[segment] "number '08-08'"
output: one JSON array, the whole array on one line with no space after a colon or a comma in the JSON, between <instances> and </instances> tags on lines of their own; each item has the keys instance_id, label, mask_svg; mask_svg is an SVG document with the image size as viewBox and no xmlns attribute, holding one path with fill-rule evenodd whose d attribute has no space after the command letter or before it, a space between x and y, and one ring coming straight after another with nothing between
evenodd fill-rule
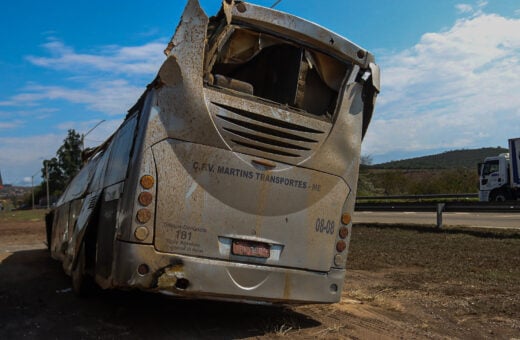
<instances>
[{"instance_id":1,"label":"number '08-08'","mask_svg":"<svg viewBox=\"0 0 520 340\"><path fill-rule=\"evenodd\" d=\"M322 218L317 218L316 222L315 223L315 231L318 232L322 233L333 234L334 232L335 226L335 222L331 220L326 220Z\"/></svg>"}]
</instances>

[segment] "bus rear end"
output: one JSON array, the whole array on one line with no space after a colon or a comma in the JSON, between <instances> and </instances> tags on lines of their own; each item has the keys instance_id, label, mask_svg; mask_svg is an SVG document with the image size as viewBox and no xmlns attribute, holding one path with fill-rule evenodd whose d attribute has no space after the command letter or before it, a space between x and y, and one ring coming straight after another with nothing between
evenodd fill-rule
<instances>
[{"instance_id":1,"label":"bus rear end","mask_svg":"<svg viewBox=\"0 0 520 340\"><path fill-rule=\"evenodd\" d=\"M148 94L149 100L145 106L147 131L143 139L138 169L133 177L135 196L130 215L134 216L130 227L119 230L115 263L124 263L114 270L113 281L116 286L131 286L178 296L255 302L292 303L327 303L339 301L344 280L358 172L361 140L368 124L379 87L377 67L369 53L337 35L306 21L286 14L240 2L232 3L224 2L222 11L215 17L207 18L196 1L190 1L168 50L168 57ZM144 205L138 197L147 196Z\"/></svg>"}]
</instances>

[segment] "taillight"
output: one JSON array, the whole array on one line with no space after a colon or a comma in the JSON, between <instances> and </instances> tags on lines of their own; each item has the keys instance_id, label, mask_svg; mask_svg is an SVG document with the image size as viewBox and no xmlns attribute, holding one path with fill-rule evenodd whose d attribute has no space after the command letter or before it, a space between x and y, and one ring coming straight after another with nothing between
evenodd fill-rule
<instances>
[{"instance_id":1,"label":"taillight","mask_svg":"<svg viewBox=\"0 0 520 340\"><path fill-rule=\"evenodd\" d=\"M149 233L148 229L144 226L139 226L141 227L136 228L134 232L134 236L137 240L142 241L143 241L148 237Z\"/></svg>"},{"instance_id":2,"label":"taillight","mask_svg":"<svg viewBox=\"0 0 520 340\"><path fill-rule=\"evenodd\" d=\"M134 238L138 241L144 242L148 238L150 233L149 226L145 225L152 220L153 214L153 206L149 207L153 202L154 196L151 192L147 191L143 191L138 195L137 200L140 206L143 206L137 212L135 217L137 222L144 225L138 226L134 231ZM153 188L155 183L154 177L150 175L145 175L140 178L140 182L141 187L145 190L149 190Z\"/></svg>"},{"instance_id":3,"label":"taillight","mask_svg":"<svg viewBox=\"0 0 520 340\"><path fill-rule=\"evenodd\" d=\"M339 253L343 252L346 248L346 242L342 240L339 240L336 244L336 249L338 252Z\"/></svg>"},{"instance_id":4,"label":"taillight","mask_svg":"<svg viewBox=\"0 0 520 340\"><path fill-rule=\"evenodd\" d=\"M138 200L140 204L146 207L146 206L150 205L153 199L153 197L151 193L149 192L141 192L138 197Z\"/></svg>"},{"instance_id":5,"label":"taillight","mask_svg":"<svg viewBox=\"0 0 520 340\"><path fill-rule=\"evenodd\" d=\"M346 213L344 213L341 218L341 222L345 225L347 225L351 222L351 218L350 214Z\"/></svg>"},{"instance_id":6,"label":"taillight","mask_svg":"<svg viewBox=\"0 0 520 340\"><path fill-rule=\"evenodd\" d=\"M341 217L341 223L343 224L338 230L338 236L339 236L335 245L336 254L334 258L334 264L338 267L344 267L346 262L346 254L344 253L347 247L347 240L346 240L349 235L349 230L348 226L352 220L350 213L343 213Z\"/></svg>"},{"instance_id":7,"label":"taillight","mask_svg":"<svg viewBox=\"0 0 520 340\"><path fill-rule=\"evenodd\" d=\"M140 182L141 186L145 189L150 189L153 187L154 183L155 182L153 177L149 175L145 175L141 177Z\"/></svg>"},{"instance_id":8,"label":"taillight","mask_svg":"<svg viewBox=\"0 0 520 340\"><path fill-rule=\"evenodd\" d=\"M345 226L341 226L343 227L340 227L339 231L339 235L341 239L345 239L348 235L348 228Z\"/></svg>"},{"instance_id":9,"label":"taillight","mask_svg":"<svg viewBox=\"0 0 520 340\"><path fill-rule=\"evenodd\" d=\"M150 211L150 210L144 208L137 211L136 217L137 221L141 223L146 223L150 220L152 215Z\"/></svg>"}]
</instances>

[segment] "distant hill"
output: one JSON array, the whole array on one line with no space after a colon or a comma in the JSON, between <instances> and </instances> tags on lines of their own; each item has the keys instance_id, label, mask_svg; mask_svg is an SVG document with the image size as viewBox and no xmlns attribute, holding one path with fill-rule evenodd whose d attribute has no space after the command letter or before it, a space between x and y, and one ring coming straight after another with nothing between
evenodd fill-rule
<instances>
[{"instance_id":1,"label":"distant hill","mask_svg":"<svg viewBox=\"0 0 520 340\"><path fill-rule=\"evenodd\" d=\"M428 156L419 157L401 160L372 165L368 168L379 169L441 169L464 168L476 169L478 163L483 161L486 157L493 156L503 153L508 153L507 149L498 147L494 148L488 147L490 148L471 149L465 150L456 150Z\"/></svg>"}]
</instances>

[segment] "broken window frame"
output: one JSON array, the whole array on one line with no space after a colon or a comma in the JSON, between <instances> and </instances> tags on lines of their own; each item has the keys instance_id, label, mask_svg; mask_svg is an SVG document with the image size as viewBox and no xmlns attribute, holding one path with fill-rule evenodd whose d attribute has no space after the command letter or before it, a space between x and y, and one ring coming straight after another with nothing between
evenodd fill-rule
<instances>
[{"instance_id":1,"label":"broken window frame","mask_svg":"<svg viewBox=\"0 0 520 340\"><path fill-rule=\"evenodd\" d=\"M300 114L332 123L334 122L341 105L342 95L345 89L347 81L354 70L354 63L331 55L315 47L298 41L290 37L284 36L276 32L267 31L248 24L234 22L230 24L226 23L225 19L218 21L213 18L210 22L208 30L207 41L205 50L204 69L204 86L215 88L221 91L227 92L245 99L266 102L272 105L280 106L287 110ZM240 30L251 31L253 34L264 35L271 39L278 40L282 44L302 49L302 58L309 58L305 55L320 55L333 60L344 67L344 74L339 83L337 90L330 87L322 77L321 72L316 71L321 81L332 94L335 98L331 99L330 107L333 110L327 110L321 114L309 111L295 105L278 102L278 101L248 93L240 89L234 89L230 86L225 86L214 84L214 79L213 70L222 51L235 32ZM248 63L261 52L261 48L256 55L243 63ZM301 76L301 68L295 81L299 81ZM312 67L318 67L314 61ZM294 87L298 89L298 84ZM237 83L246 83L240 81Z\"/></svg>"}]
</instances>

